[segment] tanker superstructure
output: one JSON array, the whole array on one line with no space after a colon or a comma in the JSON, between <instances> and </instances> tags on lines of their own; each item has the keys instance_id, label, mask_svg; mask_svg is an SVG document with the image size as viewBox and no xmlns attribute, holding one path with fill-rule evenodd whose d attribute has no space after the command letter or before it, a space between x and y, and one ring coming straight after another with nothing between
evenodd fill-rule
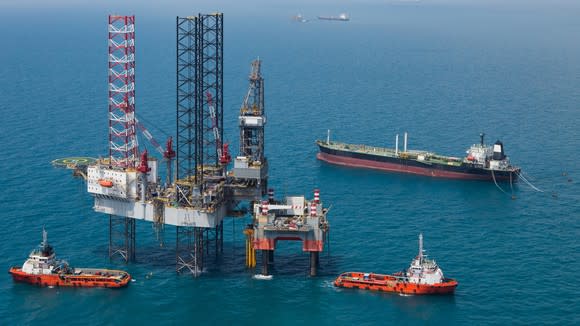
<instances>
[{"instance_id":1,"label":"tanker superstructure","mask_svg":"<svg viewBox=\"0 0 580 326\"><path fill-rule=\"evenodd\" d=\"M364 145L350 144L331 141L329 136L326 141L317 140L316 142L319 147L318 159L330 163L344 166L366 168L395 172L428 176L439 178L516 182L521 168L512 165L504 152L503 143L498 140L491 147L484 144L484 134L480 135L481 139L480 143L472 145L466 152L466 156L462 158L440 155L432 152L419 150L407 150L407 135L405 134L404 148L401 152L398 147L398 135L396 139L396 145L394 149Z\"/></svg>"}]
</instances>

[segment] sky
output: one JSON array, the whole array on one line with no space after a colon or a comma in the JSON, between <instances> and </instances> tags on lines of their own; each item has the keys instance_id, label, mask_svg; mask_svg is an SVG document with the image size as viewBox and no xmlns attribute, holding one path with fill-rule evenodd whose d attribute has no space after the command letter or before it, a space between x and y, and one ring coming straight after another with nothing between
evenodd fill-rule
<instances>
[{"instance_id":1,"label":"sky","mask_svg":"<svg viewBox=\"0 0 580 326\"><path fill-rule=\"evenodd\" d=\"M249 0L244 1L236 0L165 0L161 1L133 0L49 0L0 0L0 8L9 9L26 9L31 10L54 9L96 9L103 8L125 10L133 8L138 8L159 13L177 12L183 10L193 10L206 12L217 9L221 11L228 10L234 10L244 12L259 12L272 9L294 8L323 7L340 9L364 5L406 5L410 4L433 5L475 5L500 7L523 6L547 7L552 8L580 8L580 1L576 0L294 0L290 1L276 0Z\"/></svg>"}]
</instances>

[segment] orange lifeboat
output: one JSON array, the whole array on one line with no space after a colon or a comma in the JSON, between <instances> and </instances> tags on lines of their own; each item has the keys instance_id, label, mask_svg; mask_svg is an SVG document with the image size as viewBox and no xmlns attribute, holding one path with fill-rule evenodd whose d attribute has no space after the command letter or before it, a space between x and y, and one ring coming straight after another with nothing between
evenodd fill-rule
<instances>
[{"instance_id":1,"label":"orange lifeboat","mask_svg":"<svg viewBox=\"0 0 580 326\"><path fill-rule=\"evenodd\" d=\"M104 179L99 179L98 181L100 186L108 188L110 188L114 185L113 184L112 180Z\"/></svg>"}]
</instances>

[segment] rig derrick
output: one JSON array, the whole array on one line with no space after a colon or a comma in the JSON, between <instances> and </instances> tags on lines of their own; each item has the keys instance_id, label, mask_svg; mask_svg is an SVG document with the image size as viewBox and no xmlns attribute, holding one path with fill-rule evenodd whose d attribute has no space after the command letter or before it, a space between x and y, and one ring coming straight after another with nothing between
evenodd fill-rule
<instances>
[{"instance_id":1,"label":"rig derrick","mask_svg":"<svg viewBox=\"0 0 580 326\"><path fill-rule=\"evenodd\" d=\"M253 222L246 230L246 265L254 268L256 264L255 250L263 250L263 273L268 275L268 263L272 262L277 240L298 240L303 242L303 250L311 254L310 275L316 275L319 252L323 250L325 240L328 233L327 208L323 208L316 189L313 201L306 200L304 196L289 196L281 203L275 202L273 190L268 190L268 162L264 149L266 118L264 100L264 80L261 73L261 62L258 58L252 62L249 78L249 88L241 106L238 119L240 143L239 154L235 156L232 169L228 170L230 159L229 148L223 136L223 15L218 13L176 18L176 137L168 139L164 150L135 116L135 16L109 16L109 113L108 117L109 151L107 158L96 159L80 157L55 160L52 165L71 169L86 180L88 193L94 197L94 211L109 215L109 255L111 259L119 256L124 262L135 261L136 220L154 223L159 238L166 225L176 226L176 272L198 276L205 268L205 259L213 247L217 257L223 250L223 222L225 218L245 215L250 211ZM144 151L139 153L136 132L138 128L162 156L166 166L165 181L161 182L159 161ZM249 209L240 209L241 203L248 203ZM261 201L268 191L269 201Z\"/></svg>"}]
</instances>

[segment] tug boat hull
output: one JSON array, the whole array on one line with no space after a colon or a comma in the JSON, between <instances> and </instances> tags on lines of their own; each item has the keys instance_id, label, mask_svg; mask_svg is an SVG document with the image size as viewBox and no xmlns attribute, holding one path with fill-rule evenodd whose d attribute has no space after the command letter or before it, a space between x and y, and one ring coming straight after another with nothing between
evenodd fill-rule
<instances>
[{"instance_id":1,"label":"tug boat hull","mask_svg":"<svg viewBox=\"0 0 580 326\"><path fill-rule=\"evenodd\" d=\"M339 287L374 291L395 293L415 295L444 295L453 294L458 284L456 280L452 279L445 279L442 283L430 284L417 284L404 281L400 276L358 272L348 272L340 275L334 282L334 286Z\"/></svg>"},{"instance_id":2,"label":"tug boat hull","mask_svg":"<svg viewBox=\"0 0 580 326\"><path fill-rule=\"evenodd\" d=\"M44 287L54 286L57 287L92 287L119 288L127 286L131 279L130 275L123 271L100 269L76 269L83 271L79 273L69 274L45 274L41 275L29 274L25 272L19 267L13 267L8 271L12 276L14 281L26 283Z\"/></svg>"}]
</instances>

